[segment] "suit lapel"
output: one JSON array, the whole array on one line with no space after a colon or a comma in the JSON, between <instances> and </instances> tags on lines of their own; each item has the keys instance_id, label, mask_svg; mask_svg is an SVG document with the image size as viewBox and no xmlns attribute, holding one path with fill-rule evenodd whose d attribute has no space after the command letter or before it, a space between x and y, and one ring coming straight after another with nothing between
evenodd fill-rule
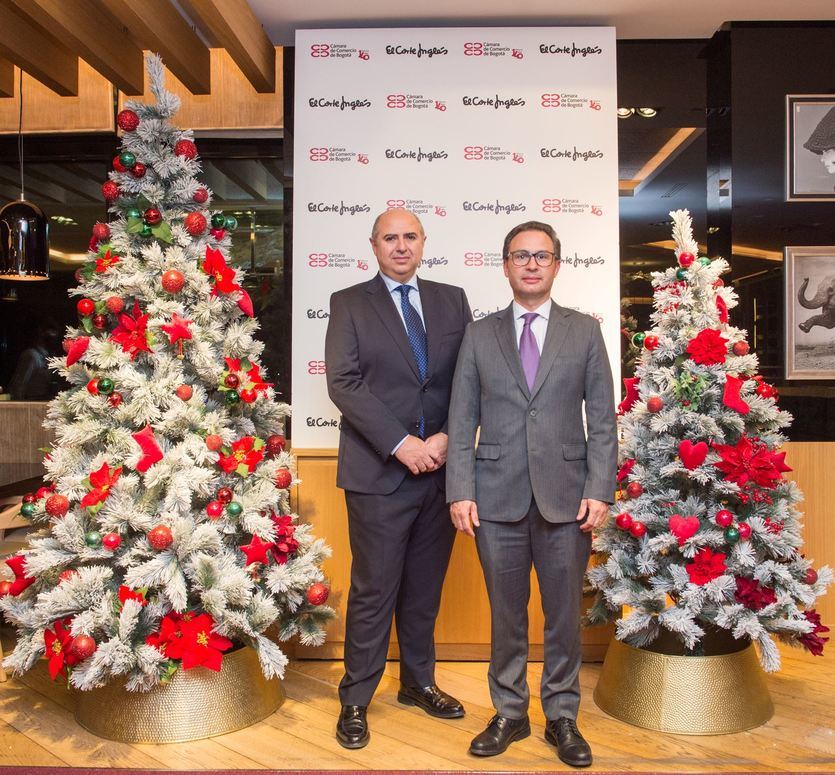
<instances>
[{"instance_id":1,"label":"suit lapel","mask_svg":"<svg viewBox=\"0 0 835 775\"><path fill-rule=\"evenodd\" d=\"M570 322L566 321L567 311L552 301L546 334L537 374L531 394L531 398L534 398L542 386L554 364L555 359L565 343L570 327Z\"/></svg>"},{"instance_id":2,"label":"suit lapel","mask_svg":"<svg viewBox=\"0 0 835 775\"><path fill-rule=\"evenodd\" d=\"M499 346L510 370L525 396L530 398L530 393L522 367L517 341L512 303L507 308L496 315L495 330Z\"/></svg>"},{"instance_id":3,"label":"suit lapel","mask_svg":"<svg viewBox=\"0 0 835 775\"><path fill-rule=\"evenodd\" d=\"M428 356L427 377L433 376L436 363L441 328L440 307L437 294L432 292L425 282L418 277L417 281L420 297L420 302L423 314L423 318L427 339Z\"/></svg>"},{"instance_id":4,"label":"suit lapel","mask_svg":"<svg viewBox=\"0 0 835 775\"><path fill-rule=\"evenodd\" d=\"M392 338L418 380L420 378L416 362L406 332L404 324L394 304L394 299L379 275L368 283L367 291L369 295L372 307L381 319L384 328Z\"/></svg>"}]
</instances>

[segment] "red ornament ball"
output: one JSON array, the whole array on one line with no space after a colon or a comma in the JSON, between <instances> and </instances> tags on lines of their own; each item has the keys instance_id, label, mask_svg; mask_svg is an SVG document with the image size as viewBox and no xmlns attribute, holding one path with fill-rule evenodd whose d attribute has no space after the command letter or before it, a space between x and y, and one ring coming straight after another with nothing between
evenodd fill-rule
<instances>
[{"instance_id":1,"label":"red ornament ball","mask_svg":"<svg viewBox=\"0 0 835 775\"><path fill-rule=\"evenodd\" d=\"M62 349L65 354L69 354L70 349L72 345L75 340L71 338L65 338L62 342Z\"/></svg>"},{"instance_id":2,"label":"red ornament ball","mask_svg":"<svg viewBox=\"0 0 835 775\"><path fill-rule=\"evenodd\" d=\"M633 481L628 484L626 488L626 493L629 498L636 498L640 496L643 492L643 488L641 484Z\"/></svg>"},{"instance_id":3,"label":"red ornament ball","mask_svg":"<svg viewBox=\"0 0 835 775\"><path fill-rule=\"evenodd\" d=\"M91 395L99 395L98 381L99 382L98 378L92 378L87 384L86 388Z\"/></svg>"},{"instance_id":4,"label":"red ornament ball","mask_svg":"<svg viewBox=\"0 0 835 775\"><path fill-rule=\"evenodd\" d=\"M747 355L750 349L749 345L746 341L742 340L741 341L735 342L732 347L732 351L734 355L741 356Z\"/></svg>"},{"instance_id":5,"label":"red ornament ball","mask_svg":"<svg viewBox=\"0 0 835 775\"><path fill-rule=\"evenodd\" d=\"M219 518L223 513L224 507L223 503L218 500L214 500L207 503L205 510L208 517L214 520Z\"/></svg>"},{"instance_id":6,"label":"red ornament ball","mask_svg":"<svg viewBox=\"0 0 835 775\"><path fill-rule=\"evenodd\" d=\"M273 434L266 439L265 447L267 455L270 457L274 457L281 453L285 449L286 443L286 438L280 434Z\"/></svg>"},{"instance_id":7,"label":"red ornament ball","mask_svg":"<svg viewBox=\"0 0 835 775\"><path fill-rule=\"evenodd\" d=\"M45 510L50 517L61 518L65 516L69 509L69 501L64 495L58 494L53 494L46 499Z\"/></svg>"},{"instance_id":8,"label":"red ornament ball","mask_svg":"<svg viewBox=\"0 0 835 775\"><path fill-rule=\"evenodd\" d=\"M194 202L202 204L208 201L208 190L201 187L196 190L193 195L192 198Z\"/></svg>"},{"instance_id":9,"label":"red ornament ball","mask_svg":"<svg viewBox=\"0 0 835 775\"><path fill-rule=\"evenodd\" d=\"M78 661L82 661L90 657L96 650L97 646L96 642L91 636L82 634L73 638L69 647L70 652Z\"/></svg>"},{"instance_id":10,"label":"red ornament ball","mask_svg":"<svg viewBox=\"0 0 835 775\"><path fill-rule=\"evenodd\" d=\"M618 515L615 520L617 527L622 530L629 530L633 522L631 514L627 512L623 512Z\"/></svg>"},{"instance_id":11,"label":"red ornament ball","mask_svg":"<svg viewBox=\"0 0 835 775\"><path fill-rule=\"evenodd\" d=\"M109 239L111 235L111 232L108 224L98 222L93 225L92 233L93 237L99 242L103 242Z\"/></svg>"},{"instance_id":12,"label":"red ornament ball","mask_svg":"<svg viewBox=\"0 0 835 775\"><path fill-rule=\"evenodd\" d=\"M92 322L93 326L97 329L102 330L107 326L107 319L106 315L102 314L98 314L92 317Z\"/></svg>"},{"instance_id":13,"label":"red ornament ball","mask_svg":"<svg viewBox=\"0 0 835 775\"><path fill-rule=\"evenodd\" d=\"M227 487L223 487L218 490L217 495L217 500L223 504L227 504L231 502L233 498L233 491Z\"/></svg>"},{"instance_id":14,"label":"red ornament ball","mask_svg":"<svg viewBox=\"0 0 835 775\"><path fill-rule=\"evenodd\" d=\"M115 201L120 196L121 192L118 184L111 180L108 180L103 183L101 187L102 193L106 201L111 202Z\"/></svg>"},{"instance_id":15,"label":"red ornament ball","mask_svg":"<svg viewBox=\"0 0 835 775\"><path fill-rule=\"evenodd\" d=\"M161 281L162 288L167 292L173 294L179 293L183 288L185 284L185 276L178 270L174 269L170 269L163 273Z\"/></svg>"},{"instance_id":16,"label":"red ornament ball","mask_svg":"<svg viewBox=\"0 0 835 775\"><path fill-rule=\"evenodd\" d=\"M233 373L229 373L224 379L224 385L229 388L233 389L237 388L240 382L239 377Z\"/></svg>"},{"instance_id":17,"label":"red ornament ball","mask_svg":"<svg viewBox=\"0 0 835 775\"><path fill-rule=\"evenodd\" d=\"M751 526L745 522L741 522L737 524L737 529L741 540L745 540L749 539L752 533Z\"/></svg>"},{"instance_id":18,"label":"red ornament ball","mask_svg":"<svg viewBox=\"0 0 835 775\"><path fill-rule=\"evenodd\" d=\"M189 401L193 395L193 389L191 385L186 384L182 384L177 387L175 391L177 397L183 401Z\"/></svg>"},{"instance_id":19,"label":"red ornament ball","mask_svg":"<svg viewBox=\"0 0 835 775\"><path fill-rule=\"evenodd\" d=\"M70 580L77 575L77 571L73 569L65 569L59 574L58 578L61 582Z\"/></svg>"},{"instance_id":20,"label":"red ornament ball","mask_svg":"<svg viewBox=\"0 0 835 775\"><path fill-rule=\"evenodd\" d=\"M4 597L10 594L12 585L10 581L5 580L0 582L0 597Z\"/></svg>"},{"instance_id":21,"label":"red ornament ball","mask_svg":"<svg viewBox=\"0 0 835 775\"><path fill-rule=\"evenodd\" d=\"M197 150L195 145L191 140L179 140L175 145L174 150L175 155L181 156L189 160L193 160L197 155Z\"/></svg>"},{"instance_id":22,"label":"red ornament ball","mask_svg":"<svg viewBox=\"0 0 835 775\"><path fill-rule=\"evenodd\" d=\"M252 403L256 400L257 396L257 391L250 388L240 390L239 394L242 401L246 403Z\"/></svg>"},{"instance_id":23,"label":"red ornament ball","mask_svg":"<svg viewBox=\"0 0 835 775\"><path fill-rule=\"evenodd\" d=\"M117 116L117 123L120 129L127 132L132 132L138 127L140 120L137 113L130 109L126 109L119 112Z\"/></svg>"},{"instance_id":24,"label":"red ornament ball","mask_svg":"<svg viewBox=\"0 0 835 775\"><path fill-rule=\"evenodd\" d=\"M653 396L648 399L647 404L647 410L652 413L656 413L661 411L664 406L664 402L662 398L658 396Z\"/></svg>"},{"instance_id":25,"label":"red ornament ball","mask_svg":"<svg viewBox=\"0 0 835 775\"><path fill-rule=\"evenodd\" d=\"M223 440L219 435L213 434L208 434L206 438L205 442L208 449L212 451L216 451L220 449L223 445Z\"/></svg>"},{"instance_id":26,"label":"red ornament ball","mask_svg":"<svg viewBox=\"0 0 835 775\"><path fill-rule=\"evenodd\" d=\"M162 220L162 215L159 209L151 207L145 210L143 214L143 218L146 223L153 226L159 224Z\"/></svg>"},{"instance_id":27,"label":"red ornament ball","mask_svg":"<svg viewBox=\"0 0 835 775\"><path fill-rule=\"evenodd\" d=\"M117 533L111 532L105 534L102 538L102 545L109 550L116 550L121 544L121 536Z\"/></svg>"},{"instance_id":28,"label":"red ornament ball","mask_svg":"<svg viewBox=\"0 0 835 775\"><path fill-rule=\"evenodd\" d=\"M678 260L680 266L684 268L688 268L695 262L695 257L692 253L688 252L684 252L679 255Z\"/></svg>"},{"instance_id":29,"label":"red ornament ball","mask_svg":"<svg viewBox=\"0 0 835 775\"><path fill-rule=\"evenodd\" d=\"M29 503L35 503L37 500L36 496L32 493L26 493L22 498L22 502L26 504Z\"/></svg>"},{"instance_id":30,"label":"red ornament ball","mask_svg":"<svg viewBox=\"0 0 835 775\"><path fill-rule=\"evenodd\" d=\"M285 489L289 488L292 482L292 474L288 469L282 468L276 472L274 481L275 485L278 489Z\"/></svg>"},{"instance_id":31,"label":"red ornament ball","mask_svg":"<svg viewBox=\"0 0 835 775\"><path fill-rule=\"evenodd\" d=\"M161 551L169 547L173 541L173 537L170 529L165 525L157 525L148 532L147 536L150 544L156 551Z\"/></svg>"},{"instance_id":32,"label":"red ornament ball","mask_svg":"<svg viewBox=\"0 0 835 775\"><path fill-rule=\"evenodd\" d=\"M733 524L734 517L733 513L726 509L722 509L716 513L714 520L717 525L723 528L726 528Z\"/></svg>"},{"instance_id":33,"label":"red ornament ball","mask_svg":"<svg viewBox=\"0 0 835 775\"><path fill-rule=\"evenodd\" d=\"M123 173L128 171L126 167L122 164L118 155L112 159L112 165L114 170L118 172Z\"/></svg>"},{"instance_id":34,"label":"red ornament ball","mask_svg":"<svg viewBox=\"0 0 835 775\"><path fill-rule=\"evenodd\" d=\"M218 229L212 228L214 229L210 229L210 234L216 241L220 241L224 238L225 234L225 229Z\"/></svg>"},{"instance_id":35,"label":"red ornament ball","mask_svg":"<svg viewBox=\"0 0 835 775\"><path fill-rule=\"evenodd\" d=\"M643 346L648 350L652 351L656 349L659 345L659 341L657 336L652 334L647 334L644 339Z\"/></svg>"},{"instance_id":36,"label":"red ornament ball","mask_svg":"<svg viewBox=\"0 0 835 775\"><path fill-rule=\"evenodd\" d=\"M645 524L639 521L633 521L629 529L630 534L635 537L639 538L645 535L647 531Z\"/></svg>"},{"instance_id":37,"label":"red ornament ball","mask_svg":"<svg viewBox=\"0 0 835 775\"><path fill-rule=\"evenodd\" d=\"M775 387L765 382L760 382L757 386L755 391L761 398L771 398L778 399L779 393Z\"/></svg>"},{"instance_id":38,"label":"red ornament ball","mask_svg":"<svg viewBox=\"0 0 835 775\"><path fill-rule=\"evenodd\" d=\"M204 233L207 227L207 221L204 215L199 212L190 212L185 218L183 223L186 230L191 236L198 236Z\"/></svg>"},{"instance_id":39,"label":"red ornament ball","mask_svg":"<svg viewBox=\"0 0 835 775\"><path fill-rule=\"evenodd\" d=\"M115 315L117 315L122 312L125 306L124 300L117 296L111 296L106 300L105 305L109 312Z\"/></svg>"},{"instance_id":40,"label":"red ornament ball","mask_svg":"<svg viewBox=\"0 0 835 775\"><path fill-rule=\"evenodd\" d=\"M136 162L134 166L130 171L134 178L141 179L146 173L147 169L146 165L140 162Z\"/></svg>"},{"instance_id":41,"label":"red ornament ball","mask_svg":"<svg viewBox=\"0 0 835 775\"><path fill-rule=\"evenodd\" d=\"M95 305L93 301L87 298L82 298L77 303L77 308L78 314L84 317L92 315L95 311Z\"/></svg>"},{"instance_id":42,"label":"red ornament ball","mask_svg":"<svg viewBox=\"0 0 835 775\"><path fill-rule=\"evenodd\" d=\"M809 585L815 584L818 580L818 574L815 569L810 567L806 572L804 578L804 582Z\"/></svg>"},{"instance_id":43,"label":"red ornament ball","mask_svg":"<svg viewBox=\"0 0 835 775\"><path fill-rule=\"evenodd\" d=\"M108 404L113 408L118 408L122 404L123 400L122 394L117 391L113 391L108 397Z\"/></svg>"},{"instance_id":44,"label":"red ornament ball","mask_svg":"<svg viewBox=\"0 0 835 775\"><path fill-rule=\"evenodd\" d=\"M329 594L329 589L325 584L316 582L307 589L306 598L310 604L316 606L324 604L328 598Z\"/></svg>"}]
</instances>

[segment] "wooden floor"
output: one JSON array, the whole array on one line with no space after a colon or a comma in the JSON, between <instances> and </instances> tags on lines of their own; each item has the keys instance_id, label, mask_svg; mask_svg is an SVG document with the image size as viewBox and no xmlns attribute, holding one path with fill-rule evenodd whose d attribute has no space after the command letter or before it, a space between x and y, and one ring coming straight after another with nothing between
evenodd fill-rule
<instances>
[{"instance_id":1,"label":"wooden floor","mask_svg":"<svg viewBox=\"0 0 835 775\"><path fill-rule=\"evenodd\" d=\"M512 745L504 755L485 760L467 754L469 742L491 716L485 663L447 662L438 665L437 683L466 703L467 717L452 721L432 719L417 709L400 706L396 700L397 666L391 662L368 715L373 737L368 748L346 752L335 742L333 731L338 708L336 686L341 675L341 663L326 661L293 661L284 681L288 698L280 710L264 722L232 734L196 743L164 745L129 745L105 741L84 731L74 722L71 697L39 670L0 685L0 765L114 767L157 769L389 769L509 771L528 770L568 770L542 738L544 718L536 699L531 707L532 737ZM784 671L768 679L776 710L772 720L760 728L741 734L707 737L665 735L632 727L608 717L593 704L592 693L601 665L585 664L581 674L583 697L579 724L594 750L594 770L687 772L782 771L835 770L835 653L816 659L793 649L784 650ZM541 664L529 664L530 691L537 696Z\"/></svg>"}]
</instances>

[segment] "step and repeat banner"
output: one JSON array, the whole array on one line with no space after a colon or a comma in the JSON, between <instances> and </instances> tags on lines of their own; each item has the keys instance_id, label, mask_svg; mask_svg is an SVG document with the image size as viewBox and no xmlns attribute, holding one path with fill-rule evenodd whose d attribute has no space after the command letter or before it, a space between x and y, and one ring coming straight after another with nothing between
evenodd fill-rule
<instances>
[{"instance_id":1,"label":"step and repeat banner","mask_svg":"<svg viewBox=\"0 0 835 775\"><path fill-rule=\"evenodd\" d=\"M368 240L375 216L388 208L407 207L420 217L428 237L419 276L465 287L476 320L508 305L512 295L502 269L501 247L507 230L526 220L542 220L554 226L562 244L562 266L555 284L554 298L560 304L594 315L601 323L616 380L619 373L619 326L618 195L615 28L491 28L318 30L296 33L294 160L294 226L292 363L293 445L296 449L337 447L339 414L326 394L324 343L331 292L372 278L378 268Z\"/></svg>"}]
</instances>

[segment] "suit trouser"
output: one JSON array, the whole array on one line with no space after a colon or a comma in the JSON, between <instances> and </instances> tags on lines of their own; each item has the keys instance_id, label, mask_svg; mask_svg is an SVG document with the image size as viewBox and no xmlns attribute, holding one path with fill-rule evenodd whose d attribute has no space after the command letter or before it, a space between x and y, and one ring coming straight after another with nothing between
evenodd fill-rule
<instances>
[{"instance_id":1,"label":"suit trouser","mask_svg":"<svg viewBox=\"0 0 835 775\"><path fill-rule=\"evenodd\" d=\"M434 630L444 580L455 536L443 490L437 487L437 478L441 473L407 478L391 495L374 495L345 491L352 554L351 583L347 607L344 657L345 673L338 689L342 705L368 705L384 672L393 615L395 616L400 655L400 680L406 686L421 687L433 684L435 663Z\"/></svg>"},{"instance_id":2,"label":"suit trouser","mask_svg":"<svg viewBox=\"0 0 835 775\"><path fill-rule=\"evenodd\" d=\"M536 569L545 617L544 658L540 698L546 718L552 720L565 716L576 719L579 706L579 671L581 662L580 622L583 579L591 551L591 535L581 531L577 522L553 524L546 521L533 501L530 510L522 519L515 522L489 522L482 519L476 531L476 543L485 578L491 611L491 658L487 681L497 714L516 720L527 715L529 703L529 690L526 678L528 650L528 613L531 565Z\"/></svg>"}]
</instances>

